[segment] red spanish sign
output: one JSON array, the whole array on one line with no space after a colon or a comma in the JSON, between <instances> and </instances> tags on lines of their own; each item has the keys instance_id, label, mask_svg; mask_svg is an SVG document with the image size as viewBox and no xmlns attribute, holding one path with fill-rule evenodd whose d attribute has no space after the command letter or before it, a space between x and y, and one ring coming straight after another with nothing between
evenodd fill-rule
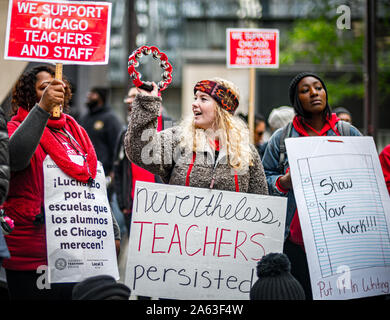
<instances>
[{"instance_id":1,"label":"red spanish sign","mask_svg":"<svg viewBox=\"0 0 390 320\"><path fill-rule=\"evenodd\" d=\"M8 16L4 59L51 62L59 63L86 64L108 64L109 48L111 13L111 3L103 2L63 1L34 1L10 0Z\"/></svg>"},{"instance_id":2,"label":"red spanish sign","mask_svg":"<svg viewBox=\"0 0 390 320\"><path fill-rule=\"evenodd\" d=\"M252 67L257 68L278 68L279 64L279 30L275 29L243 29L236 28L232 29L227 29L227 68L248 68Z\"/></svg>"}]
</instances>

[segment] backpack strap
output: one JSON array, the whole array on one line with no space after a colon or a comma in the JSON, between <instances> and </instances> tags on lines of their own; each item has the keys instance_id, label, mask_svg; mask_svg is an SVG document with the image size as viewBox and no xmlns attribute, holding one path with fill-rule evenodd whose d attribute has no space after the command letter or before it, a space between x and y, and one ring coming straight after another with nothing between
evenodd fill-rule
<instances>
[{"instance_id":1,"label":"backpack strap","mask_svg":"<svg viewBox=\"0 0 390 320\"><path fill-rule=\"evenodd\" d=\"M339 132L341 136L350 136L351 134L350 135L351 128L351 124L347 122L341 120L336 123L336 127Z\"/></svg>"},{"instance_id":2,"label":"backpack strap","mask_svg":"<svg viewBox=\"0 0 390 320\"><path fill-rule=\"evenodd\" d=\"M284 168L284 163L286 156L286 150L285 141L286 137L290 137L292 129L292 122L289 122L283 129L282 133L280 137L279 150L279 162L278 167L279 171L283 174Z\"/></svg>"}]
</instances>

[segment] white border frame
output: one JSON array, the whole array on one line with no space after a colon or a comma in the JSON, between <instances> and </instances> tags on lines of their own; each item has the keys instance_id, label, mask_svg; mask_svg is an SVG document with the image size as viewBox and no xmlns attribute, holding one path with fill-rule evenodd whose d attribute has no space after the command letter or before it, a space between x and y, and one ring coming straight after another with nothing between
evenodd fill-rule
<instances>
[{"instance_id":1,"label":"white border frame","mask_svg":"<svg viewBox=\"0 0 390 320\"><path fill-rule=\"evenodd\" d=\"M275 69L279 68L279 44L280 34L279 29L249 28L227 28L226 31L226 64L227 68L256 68ZM230 62L230 33L234 31L243 32L271 32L276 33L276 50L275 55L276 53L275 61L276 59L276 64L268 65L260 65L256 64L248 65L244 65L240 66L236 65L231 65Z\"/></svg>"}]
</instances>

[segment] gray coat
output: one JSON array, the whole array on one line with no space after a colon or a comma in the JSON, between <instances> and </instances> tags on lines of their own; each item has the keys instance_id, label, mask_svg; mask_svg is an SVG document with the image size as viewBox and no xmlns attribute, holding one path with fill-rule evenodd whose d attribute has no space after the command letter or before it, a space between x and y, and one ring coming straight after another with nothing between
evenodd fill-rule
<instances>
[{"instance_id":1,"label":"gray coat","mask_svg":"<svg viewBox=\"0 0 390 320\"><path fill-rule=\"evenodd\" d=\"M174 185L186 185L187 174L192 160L193 153L185 151L183 147L179 145L182 127L176 126L157 133L157 120L161 104L161 98L149 96L137 95L134 101L129 123L125 138L125 151L128 158L137 165L161 177L164 182ZM226 155L222 149L215 162L213 150L207 148L203 150L197 150L195 160L189 178L189 187L209 188L214 176L214 189L229 191L236 191L235 176L234 172L226 161ZM248 170L237 174L239 188L240 192L268 195L268 188L262 163L256 149L251 145L254 163Z\"/></svg>"},{"instance_id":2,"label":"gray coat","mask_svg":"<svg viewBox=\"0 0 390 320\"><path fill-rule=\"evenodd\" d=\"M0 205L4 202L8 193L10 176L9 157L9 141L7 128L7 124L5 118L3 109L0 108ZM9 258L9 253L1 228L0 229L0 266L2 258Z\"/></svg>"}]
</instances>

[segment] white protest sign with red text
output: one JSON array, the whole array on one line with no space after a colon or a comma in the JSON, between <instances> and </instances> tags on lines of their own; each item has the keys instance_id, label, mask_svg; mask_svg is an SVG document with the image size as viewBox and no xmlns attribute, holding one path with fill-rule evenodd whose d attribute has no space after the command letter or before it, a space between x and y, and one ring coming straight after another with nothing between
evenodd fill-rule
<instances>
[{"instance_id":1,"label":"white protest sign with red text","mask_svg":"<svg viewBox=\"0 0 390 320\"><path fill-rule=\"evenodd\" d=\"M279 64L279 30L275 29L251 29L229 28L226 33L227 37L226 55L227 65L228 68L248 68L252 67L257 68L278 68Z\"/></svg>"},{"instance_id":2,"label":"white protest sign with red text","mask_svg":"<svg viewBox=\"0 0 390 320\"><path fill-rule=\"evenodd\" d=\"M32 1L10 0L8 16L5 49L4 58L16 60L33 61L80 64L107 64L109 56L109 47L111 16L111 3L101 2L69 1Z\"/></svg>"},{"instance_id":3,"label":"white protest sign with red text","mask_svg":"<svg viewBox=\"0 0 390 320\"><path fill-rule=\"evenodd\" d=\"M125 283L129 286L133 294L159 298L182 299L218 300L235 299L248 300L250 289L257 279L256 270L257 262L266 254L273 252L282 252L287 200L286 198L209 189L157 184L137 181L134 196Z\"/></svg>"}]
</instances>

